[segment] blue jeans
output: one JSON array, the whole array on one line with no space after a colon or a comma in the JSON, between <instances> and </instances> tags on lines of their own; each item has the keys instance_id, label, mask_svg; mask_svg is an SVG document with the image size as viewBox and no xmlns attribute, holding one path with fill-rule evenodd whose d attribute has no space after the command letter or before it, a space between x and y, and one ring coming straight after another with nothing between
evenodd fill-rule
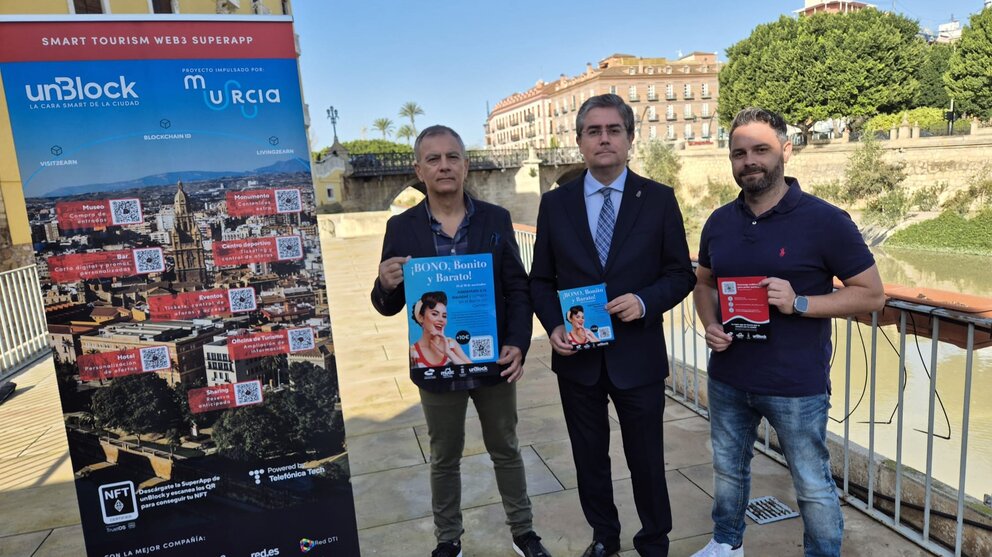
<instances>
[{"instance_id":1,"label":"blue jeans","mask_svg":"<svg viewBox=\"0 0 992 557\"><path fill-rule=\"evenodd\" d=\"M714 522L714 540L737 547L743 542L745 512L750 493L750 463L761 417L765 417L776 431L790 469L804 525L804 556L840 556L843 528L843 517L831 472L826 437L827 412L830 406L828 394L799 397L786 397L748 393L710 378L708 386L715 489L712 517Z\"/></svg>"}]
</instances>

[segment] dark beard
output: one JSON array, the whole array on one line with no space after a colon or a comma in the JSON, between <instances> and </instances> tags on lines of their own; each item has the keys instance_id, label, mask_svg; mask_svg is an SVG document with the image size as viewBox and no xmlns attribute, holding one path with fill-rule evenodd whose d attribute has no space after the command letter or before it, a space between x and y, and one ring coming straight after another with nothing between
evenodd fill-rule
<instances>
[{"instance_id":1,"label":"dark beard","mask_svg":"<svg viewBox=\"0 0 992 557\"><path fill-rule=\"evenodd\" d=\"M746 182L738 175L734 176L735 180L745 193L752 196L761 194L769 189L783 179L784 175L784 160L780 160L770 171L766 171L763 177L759 180Z\"/></svg>"}]
</instances>

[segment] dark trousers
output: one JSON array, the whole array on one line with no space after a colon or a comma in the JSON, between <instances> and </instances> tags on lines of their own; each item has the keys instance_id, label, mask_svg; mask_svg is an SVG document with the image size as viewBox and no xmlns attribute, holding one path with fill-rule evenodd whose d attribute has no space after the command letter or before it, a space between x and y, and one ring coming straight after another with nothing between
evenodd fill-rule
<instances>
[{"instance_id":1,"label":"dark trousers","mask_svg":"<svg viewBox=\"0 0 992 557\"><path fill-rule=\"evenodd\" d=\"M593 529L593 539L609 543L619 542L620 526L617 509L614 502L609 451L609 430L608 398L614 402L620 423L624 451L631 478L634 500L642 527L633 539L635 548L641 556L663 557L668 555L669 544L668 535L672 528L672 519L664 467L663 442L664 383L660 382L631 389L618 389L609 379L604 367L598 382L591 386L581 385L559 375L558 382L577 475L580 503L587 521Z\"/></svg>"}]
</instances>

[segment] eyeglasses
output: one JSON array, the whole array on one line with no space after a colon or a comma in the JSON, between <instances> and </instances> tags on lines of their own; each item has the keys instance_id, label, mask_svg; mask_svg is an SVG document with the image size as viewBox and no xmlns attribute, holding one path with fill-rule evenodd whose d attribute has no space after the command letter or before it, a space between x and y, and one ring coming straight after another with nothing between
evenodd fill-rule
<instances>
[{"instance_id":1,"label":"eyeglasses","mask_svg":"<svg viewBox=\"0 0 992 557\"><path fill-rule=\"evenodd\" d=\"M585 129L582 134L590 137L597 138L601 137L605 133L611 138L615 138L619 137L625 133L624 128L620 125L613 125L605 127L605 129L599 126L593 126Z\"/></svg>"}]
</instances>

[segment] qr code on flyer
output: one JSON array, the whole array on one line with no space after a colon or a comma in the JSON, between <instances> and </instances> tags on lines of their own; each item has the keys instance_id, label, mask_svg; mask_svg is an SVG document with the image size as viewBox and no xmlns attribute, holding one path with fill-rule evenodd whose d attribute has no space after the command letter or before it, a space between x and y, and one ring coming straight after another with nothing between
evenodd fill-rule
<instances>
[{"instance_id":1,"label":"qr code on flyer","mask_svg":"<svg viewBox=\"0 0 992 557\"><path fill-rule=\"evenodd\" d=\"M279 260L301 259L303 257L302 244L302 239L298 236L289 236L285 237L280 237L276 238L277 255Z\"/></svg>"},{"instance_id":2,"label":"qr code on flyer","mask_svg":"<svg viewBox=\"0 0 992 557\"><path fill-rule=\"evenodd\" d=\"M300 190L296 189L281 189L275 191L276 205L276 209L278 213L290 213L302 211L302 203Z\"/></svg>"},{"instance_id":3,"label":"qr code on flyer","mask_svg":"<svg viewBox=\"0 0 992 557\"><path fill-rule=\"evenodd\" d=\"M155 371L170 368L170 358L167 346L159 346L154 347L144 348L140 350L141 368L143 372Z\"/></svg>"},{"instance_id":4,"label":"qr code on flyer","mask_svg":"<svg viewBox=\"0 0 992 557\"><path fill-rule=\"evenodd\" d=\"M736 282L727 280L729 281L724 281L721 285L721 290L724 295L737 295L737 287Z\"/></svg>"},{"instance_id":5,"label":"qr code on flyer","mask_svg":"<svg viewBox=\"0 0 992 557\"><path fill-rule=\"evenodd\" d=\"M598 338L602 340L603 339L608 339L612 337L612 327L599 327L597 331Z\"/></svg>"},{"instance_id":6,"label":"qr code on flyer","mask_svg":"<svg viewBox=\"0 0 992 557\"><path fill-rule=\"evenodd\" d=\"M313 330L307 326L306 328L296 329L292 329L288 331L288 340L290 352L294 352L313 349L315 348L315 342Z\"/></svg>"},{"instance_id":7,"label":"qr code on flyer","mask_svg":"<svg viewBox=\"0 0 992 557\"><path fill-rule=\"evenodd\" d=\"M470 339L470 352L469 357L473 360L490 360L495 358L494 351L494 344L492 336L475 336Z\"/></svg>"},{"instance_id":8,"label":"qr code on flyer","mask_svg":"<svg viewBox=\"0 0 992 557\"><path fill-rule=\"evenodd\" d=\"M230 309L232 313L246 312L255 310L257 307L254 288L233 288L229 290L228 294Z\"/></svg>"},{"instance_id":9,"label":"qr code on flyer","mask_svg":"<svg viewBox=\"0 0 992 557\"><path fill-rule=\"evenodd\" d=\"M109 201L111 214L111 224L116 225L139 224L143 222L143 218L139 199L120 199Z\"/></svg>"},{"instance_id":10,"label":"qr code on flyer","mask_svg":"<svg viewBox=\"0 0 992 557\"><path fill-rule=\"evenodd\" d=\"M133 249L133 255L135 263L135 269L137 274L145 274L165 271L163 253L161 248L143 248L143 249Z\"/></svg>"},{"instance_id":11,"label":"qr code on flyer","mask_svg":"<svg viewBox=\"0 0 992 557\"><path fill-rule=\"evenodd\" d=\"M261 383L259 380L245 382L235 384L234 388L235 400L235 405L240 406L260 403L263 401Z\"/></svg>"}]
</instances>

